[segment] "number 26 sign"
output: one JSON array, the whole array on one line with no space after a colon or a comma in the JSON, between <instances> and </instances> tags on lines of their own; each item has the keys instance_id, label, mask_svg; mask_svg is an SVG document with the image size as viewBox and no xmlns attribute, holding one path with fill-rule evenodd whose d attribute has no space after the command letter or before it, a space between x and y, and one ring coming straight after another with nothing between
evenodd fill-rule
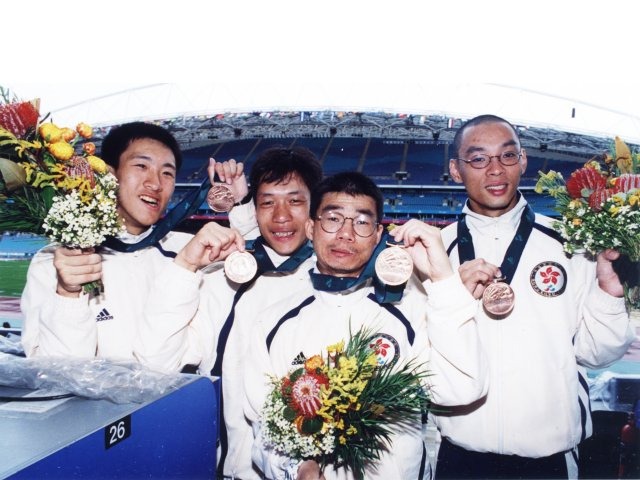
<instances>
[{"instance_id":1,"label":"number 26 sign","mask_svg":"<svg viewBox=\"0 0 640 480\"><path fill-rule=\"evenodd\" d=\"M109 449L131 435L131 416L127 414L127 416L110 424L105 427L105 449Z\"/></svg>"}]
</instances>

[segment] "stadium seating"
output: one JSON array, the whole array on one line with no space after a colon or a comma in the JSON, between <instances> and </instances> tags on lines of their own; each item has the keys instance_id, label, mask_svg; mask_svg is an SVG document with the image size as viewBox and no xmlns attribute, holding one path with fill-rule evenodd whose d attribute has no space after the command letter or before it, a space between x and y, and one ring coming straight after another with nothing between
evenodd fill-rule
<instances>
[{"instance_id":1,"label":"stadium seating","mask_svg":"<svg viewBox=\"0 0 640 480\"><path fill-rule=\"evenodd\" d=\"M284 138L246 138L222 142L204 147L185 149L183 167L177 178L178 185L170 206L175 205L185 193L205 179L208 158L213 157L220 162L232 158L244 162L247 174L260 152L277 145L286 147L301 146L308 148L316 154L321 161L325 175L352 170L361 171L371 177L381 188L385 197L384 213L387 220L402 220L417 218L438 223L455 220L459 216L466 197L462 187L453 183L448 177L449 147L448 143L429 140L366 138L352 137ZM553 199L536 194L533 190L539 171L558 170L566 175L577 167L575 161L553 161L534 155L529 155L527 171L521 182L523 191L536 210L545 215L554 216ZM200 217L213 218L207 204L203 203L197 213Z\"/></svg>"},{"instance_id":2,"label":"stadium seating","mask_svg":"<svg viewBox=\"0 0 640 480\"><path fill-rule=\"evenodd\" d=\"M0 259L21 259L30 258L41 248L47 243L47 239L36 235L15 233L2 233L0 236Z\"/></svg>"}]
</instances>

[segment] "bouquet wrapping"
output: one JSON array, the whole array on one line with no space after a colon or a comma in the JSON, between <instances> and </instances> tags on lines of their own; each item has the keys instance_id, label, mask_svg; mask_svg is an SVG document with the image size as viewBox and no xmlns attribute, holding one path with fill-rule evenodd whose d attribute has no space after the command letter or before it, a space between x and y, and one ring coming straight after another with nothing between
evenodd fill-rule
<instances>
[{"instance_id":1,"label":"bouquet wrapping","mask_svg":"<svg viewBox=\"0 0 640 480\"><path fill-rule=\"evenodd\" d=\"M427 411L429 396L423 381L429 374L413 361L400 366L392 362L382 364L378 362L377 350L391 347L364 328L350 338L346 346L344 341L327 347L325 356L317 355L305 360L304 364L280 378L271 378L273 387L265 402L262 413L263 437L267 446L293 460L315 459L322 469L331 464L335 469L344 468L351 471L356 478L363 478L366 465L379 459L382 451L391 448L393 426L407 422L420 421L420 415Z\"/></svg>"},{"instance_id":2,"label":"bouquet wrapping","mask_svg":"<svg viewBox=\"0 0 640 480\"><path fill-rule=\"evenodd\" d=\"M621 257L614 262L614 267L624 285L626 302L630 308L640 308L640 156L632 153L624 141L617 137L612 151L590 160L585 165L573 172L566 182L560 173L552 170L547 173L540 172L536 188L536 193L547 193L556 200L555 210L561 215L554 225L565 240L564 249L569 254L582 252L594 256L604 249L615 249L621 253Z\"/></svg>"},{"instance_id":3,"label":"bouquet wrapping","mask_svg":"<svg viewBox=\"0 0 640 480\"><path fill-rule=\"evenodd\" d=\"M52 123L39 121L38 102L9 101L6 90L0 90L5 101L0 107L0 230L45 234L53 241L67 247L85 249L97 247L109 236L118 234L123 228L117 212L117 179L109 170L104 161L95 155L95 144L88 141L92 135L91 126L80 122L75 129L65 127L61 128ZM92 282L83 286L85 292L96 293L103 288L101 282ZM77 147L78 140L82 140L82 148Z\"/></svg>"}]
</instances>

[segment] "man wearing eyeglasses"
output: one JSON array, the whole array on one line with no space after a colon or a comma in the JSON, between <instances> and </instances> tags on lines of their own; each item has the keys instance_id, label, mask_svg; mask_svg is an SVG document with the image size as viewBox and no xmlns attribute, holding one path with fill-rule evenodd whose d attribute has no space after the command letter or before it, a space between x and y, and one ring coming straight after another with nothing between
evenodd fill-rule
<instances>
[{"instance_id":1,"label":"man wearing eyeglasses","mask_svg":"<svg viewBox=\"0 0 640 480\"><path fill-rule=\"evenodd\" d=\"M453 155L449 165L452 179L465 185L468 196L462 219L443 230L443 237L451 262L469 291L477 300L476 318L489 361L489 392L485 398L451 415L434 415L442 436L436 467L436 478L576 478L578 474L576 446L591 434L588 387L584 367L598 368L611 364L624 354L633 338L623 298L622 286L610 263L619 255L613 251L602 252L594 262L578 254L569 259L563 252L562 239L552 228L552 219L535 214L517 187L527 166L527 157L514 127L504 119L491 115L483 115L467 121L457 132L452 145Z\"/></svg>"},{"instance_id":2,"label":"man wearing eyeglasses","mask_svg":"<svg viewBox=\"0 0 640 480\"><path fill-rule=\"evenodd\" d=\"M311 216L306 225L307 237L312 240L317 260L306 287L259 314L249 350L250 354L244 380L247 402L244 415L252 422L256 436L253 453L254 461L268 479L290 478L353 478L352 473L329 466L322 473L315 461L295 462L281 456L262 443L260 417L265 398L271 387L269 377L282 377L296 365L324 351L326 347L342 340L348 341L350 334L366 326L375 332L372 343L381 338L389 346L378 360L405 362L413 358L428 365L431 398L439 405L463 405L473 402L486 393L484 362L475 324L470 318L475 310L475 301L452 269L442 243L439 229L414 220L392 230L391 238L407 249L413 260L417 281L409 281L404 293L397 298L388 298L376 282L373 266L378 252L385 247L388 238L380 222L383 210L383 198L379 189L371 179L357 172L344 172L324 179L311 194ZM421 479L430 477L430 469L421 435L421 418L409 419L401 425L392 425L391 448L366 467L366 479Z\"/></svg>"}]
</instances>

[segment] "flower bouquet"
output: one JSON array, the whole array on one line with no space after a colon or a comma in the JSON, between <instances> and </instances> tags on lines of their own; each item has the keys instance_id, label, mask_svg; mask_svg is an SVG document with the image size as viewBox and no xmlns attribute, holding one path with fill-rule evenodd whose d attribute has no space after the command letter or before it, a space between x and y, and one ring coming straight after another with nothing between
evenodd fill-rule
<instances>
[{"instance_id":1,"label":"flower bouquet","mask_svg":"<svg viewBox=\"0 0 640 480\"><path fill-rule=\"evenodd\" d=\"M84 249L99 246L107 236L116 235L122 228L117 211L116 193L118 180L110 173L104 161L95 155L95 144L84 141L81 152L76 146L78 139L89 140L92 135L91 126L80 122L74 130L39 121L38 102L9 101L7 93L3 88L1 92L4 102L0 107L0 231L15 231L48 235L51 240L67 247ZM102 289L102 282L92 282L83 286L85 292L96 293Z\"/></svg>"},{"instance_id":2,"label":"flower bouquet","mask_svg":"<svg viewBox=\"0 0 640 480\"><path fill-rule=\"evenodd\" d=\"M554 225L565 240L564 249L569 254L583 252L595 256L600 251L610 248L615 249L623 255L613 264L624 286L627 304L632 308L640 308L640 158L638 154L632 154L628 146L617 136L612 151L589 161L582 167L573 172L566 182L560 173L553 171L547 173L539 172L539 178L535 189L537 193L547 193L556 199L556 211L561 215Z\"/></svg>"},{"instance_id":3,"label":"flower bouquet","mask_svg":"<svg viewBox=\"0 0 640 480\"><path fill-rule=\"evenodd\" d=\"M304 361L304 366L295 369L283 378L272 378L273 388L265 403L262 414L263 435L266 445L293 460L315 459L323 470L330 463L335 469L344 468L351 471L356 478L362 478L367 464L380 458L381 451L390 447L393 424L413 421L426 411L429 399L423 383L427 373L418 369L413 361L396 368L395 362L379 364L377 353L384 345L376 341L369 331L361 330L351 337L345 348L344 341L328 347L326 357L316 355Z\"/></svg>"}]
</instances>

